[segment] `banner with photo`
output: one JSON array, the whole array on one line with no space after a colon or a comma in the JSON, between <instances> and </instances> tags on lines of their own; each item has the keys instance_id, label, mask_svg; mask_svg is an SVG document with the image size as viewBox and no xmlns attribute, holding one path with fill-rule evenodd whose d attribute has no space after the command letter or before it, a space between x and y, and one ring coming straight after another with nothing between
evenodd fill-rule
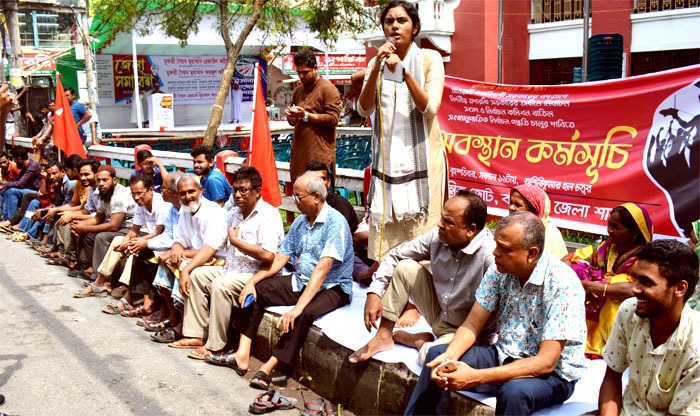
<instances>
[{"instance_id":1,"label":"banner with photo","mask_svg":"<svg viewBox=\"0 0 700 416\"><path fill-rule=\"evenodd\" d=\"M494 214L507 215L510 188L518 184L531 183L544 188L552 201L551 216L567 228L606 234L607 221L612 208L626 202L634 202L646 208L653 221L656 235L689 238L692 221L700 219L700 65L641 76L608 81L557 86L524 86L493 84L447 77L438 117L449 160L449 192L451 196L459 189L470 189L482 196Z\"/></svg>"},{"instance_id":2,"label":"banner with photo","mask_svg":"<svg viewBox=\"0 0 700 416\"><path fill-rule=\"evenodd\" d=\"M140 93L151 90L158 84L164 93L173 94L175 104L212 104L216 96L226 62L226 56L171 56L137 55L137 64ZM131 55L96 55L96 67L98 86L98 94L101 104L131 104L134 86L134 77L133 60ZM253 100L254 66L258 62L266 73L267 61L259 56L240 56L235 64L234 79L243 89L243 102ZM266 93L266 76L262 82ZM231 102L229 96L226 102Z\"/></svg>"}]
</instances>

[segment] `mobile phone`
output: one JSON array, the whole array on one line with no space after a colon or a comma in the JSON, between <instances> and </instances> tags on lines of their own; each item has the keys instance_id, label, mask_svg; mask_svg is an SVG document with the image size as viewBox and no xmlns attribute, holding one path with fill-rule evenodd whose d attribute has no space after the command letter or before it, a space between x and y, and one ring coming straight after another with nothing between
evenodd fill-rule
<instances>
[{"instance_id":1,"label":"mobile phone","mask_svg":"<svg viewBox=\"0 0 700 416\"><path fill-rule=\"evenodd\" d=\"M42 209L40 212L40 216L43 217L47 215L48 211L48 209Z\"/></svg>"},{"instance_id":2,"label":"mobile phone","mask_svg":"<svg viewBox=\"0 0 700 416\"><path fill-rule=\"evenodd\" d=\"M243 308L247 308L250 306L255 302L255 298L253 294L252 293L248 295L247 296L244 301L243 306Z\"/></svg>"},{"instance_id":3,"label":"mobile phone","mask_svg":"<svg viewBox=\"0 0 700 416\"><path fill-rule=\"evenodd\" d=\"M448 373L453 372L457 370L457 366L455 361L451 360L448 360L439 365L439 371L446 373Z\"/></svg>"}]
</instances>

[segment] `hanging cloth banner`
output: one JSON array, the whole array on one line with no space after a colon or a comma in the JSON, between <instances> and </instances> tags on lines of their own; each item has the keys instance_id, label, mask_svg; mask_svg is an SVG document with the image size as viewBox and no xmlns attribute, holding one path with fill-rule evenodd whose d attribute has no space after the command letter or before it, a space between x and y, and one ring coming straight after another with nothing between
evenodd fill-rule
<instances>
[{"instance_id":1,"label":"hanging cloth banner","mask_svg":"<svg viewBox=\"0 0 700 416\"><path fill-rule=\"evenodd\" d=\"M605 234L611 208L626 202L634 202L646 208L653 219L656 236L689 238L692 222L700 218L700 64L674 70L616 80L558 86L524 86L493 84L447 77L438 118L445 143L449 164L449 192L451 196L459 189L470 189L483 197L493 215L507 215L510 187L524 183L532 183L546 190L552 202L552 216L559 225L567 228Z\"/></svg>"}]
</instances>

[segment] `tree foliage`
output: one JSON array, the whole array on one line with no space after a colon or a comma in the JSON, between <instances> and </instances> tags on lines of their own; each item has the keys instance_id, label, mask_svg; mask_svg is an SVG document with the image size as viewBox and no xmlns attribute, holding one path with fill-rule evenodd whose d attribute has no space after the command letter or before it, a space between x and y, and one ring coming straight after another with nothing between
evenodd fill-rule
<instances>
[{"instance_id":1,"label":"tree foliage","mask_svg":"<svg viewBox=\"0 0 700 416\"><path fill-rule=\"evenodd\" d=\"M227 61L204 140L208 144L212 144L221 121L224 104L228 94L234 65L244 43L254 26L270 35L270 43L279 46L279 35L285 35L301 28L317 33L320 40L333 42L343 35L362 33L371 23L371 17L362 0L305 0L294 4L285 0L92 0L92 13L100 19L100 24L93 27L93 35L103 32L128 32L135 30L141 34L148 34L158 27L167 35L178 39L181 45L186 45L189 36L197 33L200 22L207 15L216 16L220 33L227 51ZM237 35L234 44L231 35Z\"/></svg>"}]
</instances>

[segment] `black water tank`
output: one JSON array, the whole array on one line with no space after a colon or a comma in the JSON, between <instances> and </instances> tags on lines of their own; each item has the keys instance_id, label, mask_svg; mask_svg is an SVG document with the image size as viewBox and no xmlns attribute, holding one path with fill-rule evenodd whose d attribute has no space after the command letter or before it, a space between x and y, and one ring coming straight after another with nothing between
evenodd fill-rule
<instances>
[{"instance_id":1,"label":"black water tank","mask_svg":"<svg viewBox=\"0 0 700 416\"><path fill-rule=\"evenodd\" d=\"M592 81L622 78L623 48L623 38L621 34L599 34L589 38L588 43L588 60L587 65L588 81Z\"/></svg>"}]
</instances>

